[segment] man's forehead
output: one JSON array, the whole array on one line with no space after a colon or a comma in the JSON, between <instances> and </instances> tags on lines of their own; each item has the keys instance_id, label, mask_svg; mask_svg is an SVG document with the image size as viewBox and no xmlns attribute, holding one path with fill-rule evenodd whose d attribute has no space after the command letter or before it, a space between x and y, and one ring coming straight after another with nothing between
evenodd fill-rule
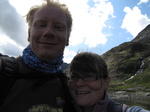
<instances>
[{"instance_id":1,"label":"man's forehead","mask_svg":"<svg viewBox=\"0 0 150 112\"><path fill-rule=\"evenodd\" d=\"M59 15L57 14L58 12L59 14L62 14L65 15L64 12L61 9L55 6L52 6L50 5L50 6L44 6L40 8L35 12L35 14L50 13L51 14ZM56 13L57 12L57 13Z\"/></svg>"},{"instance_id":2,"label":"man's forehead","mask_svg":"<svg viewBox=\"0 0 150 112\"><path fill-rule=\"evenodd\" d=\"M65 13L63 11L56 7L52 6L46 6L44 7L39 9L35 12L34 16L34 20L38 20L42 18L43 20L43 18L48 19L52 19L61 21L65 23L66 23L66 19L67 21Z\"/></svg>"}]
</instances>

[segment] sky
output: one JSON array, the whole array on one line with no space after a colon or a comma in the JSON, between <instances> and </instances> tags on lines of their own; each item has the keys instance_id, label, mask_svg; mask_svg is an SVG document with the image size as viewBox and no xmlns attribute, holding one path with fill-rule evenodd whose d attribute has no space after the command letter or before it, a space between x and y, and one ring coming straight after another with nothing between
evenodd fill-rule
<instances>
[{"instance_id":1,"label":"sky","mask_svg":"<svg viewBox=\"0 0 150 112\"><path fill-rule=\"evenodd\" d=\"M96 53L100 55L104 54L106 52L112 48L117 46L125 42L128 42L135 38L141 30L143 30L146 26L150 24L150 0L58 0L62 3L65 3L68 7L72 15L73 21L73 25L71 34L69 42L69 46L66 47L64 53L64 62L69 63L72 59L78 52L87 51ZM24 17L32 6L41 4L45 1L41 0L0 0L0 53L7 55L13 56L17 57L22 55L22 50L29 44L27 40L28 36L28 26Z\"/></svg>"}]
</instances>

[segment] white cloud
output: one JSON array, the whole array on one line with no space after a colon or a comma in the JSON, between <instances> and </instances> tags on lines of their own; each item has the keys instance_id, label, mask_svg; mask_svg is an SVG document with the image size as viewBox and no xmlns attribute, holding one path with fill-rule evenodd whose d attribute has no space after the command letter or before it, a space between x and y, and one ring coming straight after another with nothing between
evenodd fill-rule
<instances>
[{"instance_id":1,"label":"white cloud","mask_svg":"<svg viewBox=\"0 0 150 112\"><path fill-rule=\"evenodd\" d=\"M100 44L104 45L107 41L108 34L104 34L102 30L107 27L108 27L106 23L108 21L110 17L114 17L113 14L113 7L111 3L106 0L93 0L93 5L91 8L88 4L89 0L60 0L60 2L65 3L68 7L72 14L73 18L73 28L70 39L70 45L74 46L83 43L87 45L87 47L95 47ZM1 26L0 27L0 34L3 35L8 38L7 41L1 41L0 45L1 47L0 52L7 51L9 51L10 48L18 51L18 54L20 54L21 48L19 51L17 48L18 45L22 48L26 47L28 43L27 40L28 35L27 30L27 25L25 21L25 18L22 18L22 16L26 15L31 6L40 4L45 0L0 0L0 16L1 14L0 22ZM70 60L75 54L75 52L68 49L68 51L65 51L65 56L64 60ZM15 41L15 44L11 43ZM14 55L15 53L10 52L12 53Z\"/></svg>"},{"instance_id":2,"label":"white cloud","mask_svg":"<svg viewBox=\"0 0 150 112\"><path fill-rule=\"evenodd\" d=\"M27 35L26 25L22 17L17 13L16 9L12 6L11 6L7 0L0 0L0 16L1 14L0 21L0 28L1 34L5 34L7 36L11 39L15 41L17 41L15 42L22 46L25 46L27 43L27 39L26 41Z\"/></svg>"},{"instance_id":3,"label":"white cloud","mask_svg":"<svg viewBox=\"0 0 150 112\"><path fill-rule=\"evenodd\" d=\"M77 53L73 51L71 51L67 48L65 48L64 55L64 60L63 58L64 62L69 63L70 63L72 59Z\"/></svg>"},{"instance_id":4,"label":"white cloud","mask_svg":"<svg viewBox=\"0 0 150 112\"><path fill-rule=\"evenodd\" d=\"M19 14L22 16L25 16L31 7L35 5L39 5L39 4L43 3L44 0L9 0L10 4L14 6Z\"/></svg>"},{"instance_id":5,"label":"white cloud","mask_svg":"<svg viewBox=\"0 0 150 112\"><path fill-rule=\"evenodd\" d=\"M1 39L0 37L0 53L7 55L13 56L17 56L23 54L21 53L23 49L23 48L24 47L20 46L14 41L8 37L4 35L0 35Z\"/></svg>"},{"instance_id":6,"label":"white cloud","mask_svg":"<svg viewBox=\"0 0 150 112\"><path fill-rule=\"evenodd\" d=\"M63 0L68 6L72 14L73 18L73 32L72 30L70 41L70 45L74 45L73 46L83 43L87 45L89 47L95 47L99 44L105 44L107 41L107 35L103 34L102 30L106 27L106 21L109 20L109 16L114 17L113 14L113 7L111 3L106 1L106 0L93 1L94 3L94 7L90 7L88 4L88 0L72 0L71 2L66 0Z\"/></svg>"},{"instance_id":7,"label":"white cloud","mask_svg":"<svg viewBox=\"0 0 150 112\"><path fill-rule=\"evenodd\" d=\"M136 6L132 9L128 8L130 7L125 7L124 10L125 13L126 11L126 14L123 20L123 22L121 26L121 28L125 29L134 37L144 28L149 24L150 24L150 20L147 16L145 13L145 15L141 14L141 10Z\"/></svg>"},{"instance_id":8,"label":"white cloud","mask_svg":"<svg viewBox=\"0 0 150 112\"><path fill-rule=\"evenodd\" d=\"M148 0L140 0L140 2L136 5L139 5L143 3L148 3L150 1Z\"/></svg>"}]
</instances>

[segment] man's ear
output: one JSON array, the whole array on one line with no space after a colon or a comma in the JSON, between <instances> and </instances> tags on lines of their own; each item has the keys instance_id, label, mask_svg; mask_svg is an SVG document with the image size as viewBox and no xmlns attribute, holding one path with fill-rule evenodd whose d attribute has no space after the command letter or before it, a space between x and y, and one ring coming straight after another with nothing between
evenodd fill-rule
<instances>
[{"instance_id":1,"label":"man's ear","mask_svg":"<svg viewBox=\"0 0 150 112\"><path fill-rule=\"evenodd\" d=\"M28 40L30 43L30 27L28 30Z\"/></svg>"},{"instance_id":2,"label":"man's ear","mask_svg":"<svg viewBox=\"0 0 150 112\"><path fill-rule=\"evenodd\" d=\"M66 42L66 46L70 45L69 44L69 37L68 37Z\"/></svg>"}]
</instances>

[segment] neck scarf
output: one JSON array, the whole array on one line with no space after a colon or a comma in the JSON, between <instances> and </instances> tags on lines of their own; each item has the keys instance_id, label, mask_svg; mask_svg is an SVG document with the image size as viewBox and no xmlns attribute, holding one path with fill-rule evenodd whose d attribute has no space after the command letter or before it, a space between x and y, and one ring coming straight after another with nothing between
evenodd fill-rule
<instances>
[{"instance_id":1,"label":"neck scarf","mask_svg":"<svg viewBox=\"0 0 150 112\"><path fill-rule=\"evenodd\" d=\"M61 64L63 63L63 55L51 61L47 62L40 60L32 51L30 47L30 45L28 45L23 51L23 53L22 58L25 63L26 64L30 67L36 70L37 71L39 71L46 74L51 74L58 73L62 72Z\"/></svg>"}]
</instances>

